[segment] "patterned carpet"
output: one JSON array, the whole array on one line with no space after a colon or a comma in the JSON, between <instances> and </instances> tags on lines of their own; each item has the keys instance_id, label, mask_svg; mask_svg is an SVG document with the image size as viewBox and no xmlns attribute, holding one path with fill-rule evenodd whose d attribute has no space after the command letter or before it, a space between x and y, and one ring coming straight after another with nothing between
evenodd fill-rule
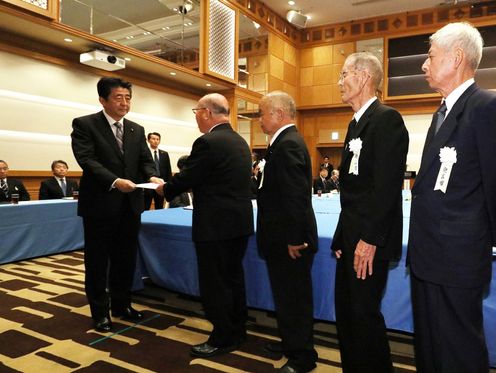
<instances>
[{"instance_id":1,"label":"patterned carpet","mask_svg":"<svg viewBox=\"0 0 496 373\"><path fill-rule=\"evenodd\" d=\"M274 319L271 313L258 310L249 310L248 339L237 351L209 359L192 358L188 355L191 345L205 341L211 325L204 319L200 304L197 299L169 292L150 284L135 296L135 307L145 313L145 320L135 325L124 321L114 320L114 335L94 332L84 292L84 276L83 253L74 252L9 264L0 266L0 372L99 372L121 373L129 372L273 372L285 363L285 359L270 354L262 349L266 342L277 339ZM316 346L319 356L318 366L313 372L320 373L341 372L334 324L317 322L315 326ZM412 356L411 335L390 332L390 338L396 372L415 372Z\"/></svg>"}]
</instances>

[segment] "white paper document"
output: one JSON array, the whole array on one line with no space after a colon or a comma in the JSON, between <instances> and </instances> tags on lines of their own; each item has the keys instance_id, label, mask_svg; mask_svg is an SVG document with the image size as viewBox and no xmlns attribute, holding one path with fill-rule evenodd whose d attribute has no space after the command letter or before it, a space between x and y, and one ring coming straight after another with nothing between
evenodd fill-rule
<instances>
[{"instance_id":1,"label":"white paper document","mask_svg":"<svg viewBox=\"0 0 496 373\"><path fill-rule=\"evenodd\" d=\"M160 184L154 183L139 183L141 184L136 184L136 187L139 188L150 189L154 190L158 188Z\"/></svg>"}]
</instances>

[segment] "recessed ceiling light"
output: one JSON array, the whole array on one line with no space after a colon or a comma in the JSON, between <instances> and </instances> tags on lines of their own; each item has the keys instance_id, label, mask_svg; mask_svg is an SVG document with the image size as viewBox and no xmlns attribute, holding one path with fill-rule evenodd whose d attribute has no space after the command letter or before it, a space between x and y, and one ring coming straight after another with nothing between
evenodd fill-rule
<instances>
[{"instance_id":1,"label":"recessed ceiling light","mask_svg":"<svg viewBox=\"0 0 496 373\"><path fill-rule=\"evenodd\" d=\"M116 39L111 40L114 42L115 42L119 41Z\"/></svg>"},{"instance_id":2,"label":"recessed ceiling light","mask_svg":"<svg viewBox=\"0 0 496 373\"><path fill-rule=\"evenodd\" d=\"M291 0L289 2L288 0L288 4L291 6L294 6L295 5L295 1Z\"/></svg>"},{"instance_id":3,"label":"recessed ceiling light","mask_svg":"<svg viewBox=\"0 0 496 373\"><path fill-rule=\"evenodd\" d=\"M178 74L175 72L170 72L171 77L172 76L176 76Z\"/></svg>"},{"instance_id":4,"label":"recessed ceiling light","mask_svg":"<svg viewBox=\"0 0 496 373\"><path fill-rule=\"evenodd\" d=\"M211 87L213 85L209 83L206 83L207 88L208 87Z\"/></svg>"},{"instance_id":5,"label":"recessed ceiling light","mask_svg":"<svg viewBox=\"0 0 496 373\"><path fill-rule=\"evenodd\" d=\"M308 15L307 14L307 19L310 20L312 19L312 16Z\"/></svg>"},{"instance_id":6,"label":"recessed ceiling light","mask_svg":"<svg viewBox=\"0 0 496 373\"><path fill-rule=\"evenodd\" d=\"M127 61L131 61L131 58L127 57L123 58Z\"/></svg>"},{"instance_id":7,"label":"recessed ceiling light","mask_svg":"<svg viewBox=\"0 0 496 373\"><path fill-rule=\"evenodd\" d=\"M70 42L69 43L73 41L72 39L68 38L64 38L65 43L66 42Z\"/></svg>"}]
</instances>

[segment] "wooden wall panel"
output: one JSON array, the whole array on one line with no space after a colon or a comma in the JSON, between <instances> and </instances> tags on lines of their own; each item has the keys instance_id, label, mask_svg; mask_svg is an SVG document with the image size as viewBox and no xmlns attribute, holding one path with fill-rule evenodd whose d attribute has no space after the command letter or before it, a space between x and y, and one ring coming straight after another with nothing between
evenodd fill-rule
<instances>
[{"instance_id":1,"label":"wooden wall panel","mask_svg":"<svg viewBox=\"0 0 496 373\"><path fill-rule=\"evenodd\" d=\"M321 66L317 66L314 68L314 72L313 79L315 85L329 85L333 83L332 76L332 65L325 65Z\"/></svg>"},{"instance_id":2,"label":"wooden wall panel","mask_svg":"<svg viewBox=\"0 0 496 373\"><path fill-rule=\"evenodd\" d=\"M271 54L270 59L270 65L269 63L270 69L270 74L271 76L281 80L285 79L284 78L284 61L276 56Z\"/></svg>"},{"instance_id":3,"label":"wooden wall panel","mask_svg":"<svg viewBox=\"0 0 496 373\"><path fill-rule=\"evenodd\" d=\"M282 60L284 60L285 43L282 39L277 36L273 34L269 34L269 49L271 54L277 57Z\"/></svg>"},{"instance_id":4,"label":"wooden wall panel","mask_svg":"<svg viewBox=\"0 0 496 373\"><path fill-rule=\"evenodd\" d=\"M300 87L305 87L312 86L313 84L314 72L314 68L312 67L308 67L304 68L300 68Z\"/></svg>"},{"instance_id":5,"label":"wooden wall panel","mask_svg":"<svg viewBox=\"0 0 496 373\"><path fill-rule=\"evenodd\" d=\"M297 63L297 51L295 47L287 43L284 43L284 61L293 66L294 67L296 67Z\"/></svg>"},{"instance_id":6,"label":"wooden wall panel","mask_svg":"<svg viewBox=\"0 0 496 373\"><path fill-rule=\"evenodd\" d=\"M332 46L328 45L330 46L321 46L313 48L313 65L316 66L325 65L329 65L333 63L333 50Z\"/></svg>"},{"instance_id":7,"label":"wooden wall panel","mask_svg":"<svg viewBox=\"0 0 496 373\"><path fill-rule=\"evenodd\" d=\"M300 50L300 66L303 67L309 67L314 66L313 59L313 48L306 48Z\"/></svg>"},{"instance_id":8,"label":"wooden wall panel","mask_svg":"<svg viewBox=\"0 0 496 373\"><path fill-rule=\"evenodd\" d=\"M286 62L284 62L284 79L283 79L286 83L296 87L298 83L298 79L296 67Z\"/></svg>"}]
</instances>

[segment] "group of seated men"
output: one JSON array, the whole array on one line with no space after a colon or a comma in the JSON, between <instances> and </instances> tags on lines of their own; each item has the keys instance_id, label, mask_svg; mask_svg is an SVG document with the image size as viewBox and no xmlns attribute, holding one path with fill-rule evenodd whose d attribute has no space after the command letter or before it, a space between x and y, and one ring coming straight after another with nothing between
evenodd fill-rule
<instances>
[{"instance_id":1,"label":"group of seated men","mask_svg":"<svg viewBox=\"0 0 496 373\"><path fill-rule=\"evenodd\" d=\"M73 196L73 192L78 190L78 183L74 180L66 178L68 170L68 166L66 162L62 160L54 160L51 166L53 176L41 182L39 193L39 200L56 199ZM8 173L9 169L6 161L0 159L0 202L10 202L13 194L17 194L19 201L30 201L30 194L26 189L22 181L14 178L8 177Z\"/></svg>"}]
</instances>

